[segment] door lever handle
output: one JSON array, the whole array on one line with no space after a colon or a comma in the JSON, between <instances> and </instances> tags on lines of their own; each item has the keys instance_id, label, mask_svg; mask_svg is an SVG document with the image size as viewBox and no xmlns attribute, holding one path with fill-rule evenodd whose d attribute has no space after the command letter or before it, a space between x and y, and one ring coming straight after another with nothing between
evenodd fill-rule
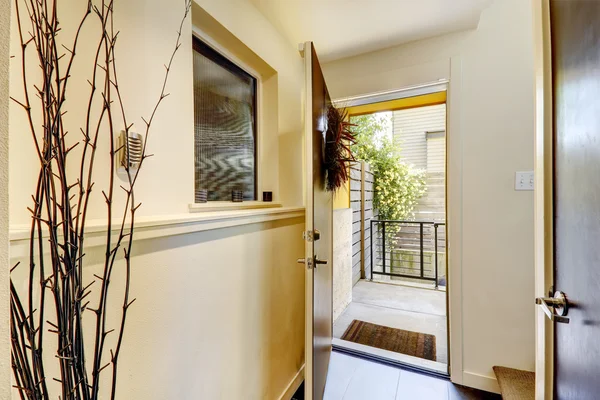
<instances>
[{"instance_id":1,"label":"door lever handle","mask_svg":"<svg viewBox=\"0 0 600 400\"><path fill-rule=\"evenodd\" d=\"M328 264L328 261L326 260L320 260L316 255L314 259L314 264L317 265L324 265Z\"/></svg>"},{"instance_id":2,"label":"door lever handle","mask_svg":"<svg viewBox=\"0 0 600 400\"><path fill-rule=\"evenodd\" d=\"M312 269L313 267L313 261L311 258L305 259L307 258L299 258L298 260L297 258L297 263L300 264L306 265L307 269Z\"/></svg>"},{"instance_id":3,"label":"door lever handle","mask_svg":"<svg viewBox=\"0 0 600 400\"><path fill-rule=\"evenodd\" d=\"M568 302L566 297L563 292L557 291L554 295L554 297L544 297L536 298L536 304L540 306L548 318L552 321L560 323L569 323L570 319L565 316L568 314Z\"/></svg>"},{"instance_id":4,"label":"door lever handle","mask_svg":"<svg viewBox=\"0 0 600 400\"><path fill-rule=\"evenodd\" d=\"M325 260L321 260L316 256L315 255L313 259L309 258L307 263L307 258L301 258L297 259L297 263L307 265L308 270L309 269L316 268L317 265L325 265L329 262Z\"/></svg>"}]
</instances>

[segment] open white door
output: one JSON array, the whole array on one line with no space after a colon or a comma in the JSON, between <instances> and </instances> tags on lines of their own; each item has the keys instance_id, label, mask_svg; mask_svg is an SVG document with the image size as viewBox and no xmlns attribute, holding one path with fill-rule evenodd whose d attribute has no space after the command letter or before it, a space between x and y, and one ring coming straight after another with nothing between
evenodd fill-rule
<instances>
[{"instance_id":1,"label":"open white door","mask_svg":"<svg viewBox=\"0 0 600 400\"><path fill-rule=\"evenodd\" d=\"M333 201L332 194L325 189L325 173L323 165L324 150L327 127L327 110L331 102L320 66L312 42L306 42L303 47L305 64L306 94L305 117L306 229L305 234L306 246L304 263L306 270L305 394L306 400L322 400L324 393L332 344L332 245Z\"/></svg>"}]
</instances>

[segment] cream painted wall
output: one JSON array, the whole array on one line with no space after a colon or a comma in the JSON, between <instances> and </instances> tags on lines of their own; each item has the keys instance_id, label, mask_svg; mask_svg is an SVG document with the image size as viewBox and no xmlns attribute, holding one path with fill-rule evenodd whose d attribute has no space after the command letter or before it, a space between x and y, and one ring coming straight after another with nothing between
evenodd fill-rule
<instances>
[{"instance_id":1,"label":"cream painted wall","mask_svg":"<svg viewBox=\"0 0 600 400\"><path fill-rule=\"evenodd\" d=\"M304 227L304 217L288 219L144 240L138 239L134 245L131 296L137 299L129 311L121 359L119 365L118 399L144 400L245 399L278 399L304 364L304 270L296 265L294 257L303 253L301 234ZM122 273L118 271L111 283L112 310L107 321L109 327L117 327L122 296ZM83 271L88 277L101 273L103 246L86 248L88 263ZM91 344L94 326L92 317L85 319L88 336L86 342ZM117 336L107 336L107 348L113 348ZM21 269L15 276L15 281L22 281L25 270ZM53 310L47 309L49 319ZM118 266L123 266L121 255ZM98 300L92 297L91 305Z\"/></svg>"},{"instance_id":2,"label":"cream painted wall","mask_svg":"<svg viewBox=\"0 0 600 400\"><path fill-rule=\"evenodd\" d=\"M305 219L295 217L279 221L263 222L196 233L137 241L134 247L134 271L132 291L137 299L129 315L122 361L119 399L228 399L251 398L278 399L297 375L304 364L304 272L294 261L304 253L302 234ZM267 165L266 177L285 205L301 205L303 201L301 92L303 72L300 54L246 1L230 0L208 1L196 0L196 5L201 7L247 46L277 74L265 84L277 86L277 106L263 111L277 114L275 124L269 124L275 133L263 147L263 158L275 162ZM149 153L156 154L144 166L136 197L144 203L139 212L142 219L159 221L186 215L193 198L193 110L191 37L192 24L190 18L184 26L182 47L176 58L168 88L169 96L157 115L149 143ZM121 30L117 51L121 89L132 120L137 128L144 126L141 117L148 115L159 93L164 67L176 40L175 32L183 12L183 2L131 0L115 4L116 29ZM35 178L36 164L32 144L21 108L10 106L10 207L11 227L17 228L29 221L27 210ZM69 130L77 134L91 70L89 63L75 63L72 90L67 106ZM90 219L103 218L105 212L100 191L108 185L103 169L108 166L106 141L98 149L95 197L90 210ZM81 15L81 1L59 0L64 14L61 18L64 38L70 37ZM18 56L11 61L10 93L18 97L22 92ZM91 276L99 266L100 248L88 248L86 272ZM94 46L84 46L78 53L78 60L88 60ZM8 326L7 316L0 311L0 331ZM14 29L11 35L11 52L19 48ZM83 37L96 37L93 23L83 33ZM116 290L123 283L120 276L110 283ZM20 260L14 246L10 263ZM5 178L0 167L0 185L6 184ZM0 230L0 262L4 254L1 250L3 236Z\"/></svg>"},{"instance_id":3,"label":"cream painted wall","mask_svg":"<svg viewBox=\"0 0 600 400\"><path fill-rule=\"evenodd\" d=\"M0 8L4 12L0 14L0 322L0 398L6 398L10 392L10 376L11 372L10 353L10 344L9 317L9 275L8 252L9 248L8 237L9 228L8 215L8 113L9 55L10 17L11 4L9 0L0 0Z\"/></svg>"},{"instance_id":4,"label":"cream painted wall","mask_svg":"<svg viewBox=\"0 0 600 400\"><path fill-rule=\"evenodd\" d=\"M167 90L170 94L159 110L148 141L148 153L155 154L144 166L144 171L140 175L137 195L144 203L139 211L141 216L164 215L187 212L189 203L193 202L193 103L191 43L191 18L186 21L183 29L182 46L175 59ZM170 56L176 40L176 31L183 15L183 1L177 1L179 8L162 2L135 1L115 2L115 24L121 31L116 49L119 72L119 84L130 123L134 123L133 130L143 131L144 124L142 117L147 119L159 96L164 75L164 65ZM25 114L19 105L13 102L10 106L10 154L14 156L10 168L10 207L11 225L28 224L30 215L26 208L31 202L32 184L36 179L38 165ZM84 126L90 87L86 80L91 79L99 26L98 18L91 18L82 32L82 38L93 44L80 46L73 66L70 91L64 107L68 112L65 116L65 122L73 140L80 138L79 128ZM89 218L106 218L105 204L101 191L108 188L108 173L102 173L109 165L109 143L106 131L99 141L95 179L95 194L92 195ZM82 17L87 5L76 0L60 0L61 41L70 48L75 29ZM11 51L16 57L11 60L10 93L20 100L23 96L20 49L15 13L12 14ZM31 82L36 78L37 64L33 65L29 78ZM122 206L125 196L119 189L116 203ZM71 157L77 157L83 146L78 146ZM73 161L70 172L75 173L79 166ZM31 45L29 52L30 61L36 57ZM117 130L124 129L120 120L115 123Z\"/></svg>"},{"instance_id":5,"label":"cream painted wall","mask_svg":"<svg viewBox=\"0 0 600 400\"><path fill-rule=\"evenodd\" d=\"M333 62L323 67L331 95L335 98L395 89L442 79L450 79L448 144L450 169L449 184L450 195L449 214L458 216L454 224L458 237L450 237L449 249L458 257L451 261L450 269L462 266L462 279L449 282L451 291L462 287L462 293L451 293L451 317L461 322L462 336L454 348L463 364L456 363L452 370L453 381L489 390L497 390L491 366L501 365L529 370L534 370L534 302L533 192L514 192L514 171L533 169L534 65L532 10L530 1L504 0L495 2L483 12L478 30L445 36ZM456 197L451 193L460 190Z\"/></svg>"},{"instance_id":6,"label":"cream painted wall","mask_svg":"<svg viewBox=\"0 0 600 400\"><path fill-rule=\"evenodd\" d=\"M193 0L267 63L278 72L279 93L279 180L281 201L289 205L302 205L304 201L302 184L303 178L303 159L301 150L303 146L302 131L302 101L301 94L304 83L304 73L302 60L296 48L289 43L268 21L257 9L246 0Z\"/></svg>"},{"instance_id":7,"label":"cream painted wall","mask_svg":"<svg viewBox=\"0 0 600 400\"><path fill-rule=\"evenodd\" d=\"M276 74L276 78L265 80L267 88L277 84L278 104L264 109L264 113L278 113L274 124L268 124L272 131L267 140L261 142L260 179L265 190L272 190L276 199L287 205L303 205L302 147L301 90L304 78L300 55L268 22L253 6L242 0L228 0L222 1L194 0L201 7L267 64ZM191 23L191 18L184 24L183 44L177 56L167 89L170 94L159 110L148 144L148 152L156 155L146 163L138 184L138 195L145 200L139 216L164 215L187 212L188 206L193 200L193 113ZM164 71L163 64L168 60L176 39L175 32L184 8L157 1L153 2L136 0L116 3L115 24L121 28L117 50L121 78L119 82L130 120L139 131L145 126L141 118L148 116L158 97ZM23 110L14 102L10 107L11 122L10 137L12 154L19 154L19 160L10 165L10 212L12 225L28 224L29 214L24 205L30 203L31 189L22 182L33 182L36 176L36 165L25 161L35 157ZM79 62L74 64L72 81L73 88L65 106L70 112L64 117L74 137L82 125L89 96L87 80L91 74L92 62ZM65 15L62 19L64 43L70 46L70 39L82 15L84 4L73 0L61 0L64 4L72 6L62 8ZM100 193L108 184L105 173L96 175L96 196L92 196L91 219L104 217L104 200ZM94 46L80 46L78 60L89 60L95 50ZM22 97L22 82L15 78L10 81L10 92ZM20 78L20 56L11 60L11 74ZM11 51L18 54L18 33L14 29L11 38ZM96 38L94 22L83 33L84 37ZM104 154L108 152L108 143L104 141L97 152ZM157 196L156 187L161 189ZM124 128L117 123L117 129Z\"/></svg>"}]
</instances>

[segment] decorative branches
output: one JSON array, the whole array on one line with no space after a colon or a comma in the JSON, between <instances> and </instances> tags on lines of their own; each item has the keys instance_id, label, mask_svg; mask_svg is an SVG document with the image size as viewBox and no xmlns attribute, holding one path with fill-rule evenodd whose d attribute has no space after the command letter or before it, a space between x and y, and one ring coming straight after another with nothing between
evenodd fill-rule
<instances>
[{"instance_id":1,"label":"decorative branches","mask_svg":"<svg viewBox=\"0 0 600 400\"><path fill-rule=\"evenodd\" d=\"M327 118L328 125L327 126L324 163L327 174L326 179L328 191L337 191L349 178L349 163L355 160L349 146L355 142L354 134L351 129L353 125L348 120L348 113L346 109L339 109L330 104L328 109Z\"/></svg>"},{"instance_id":2,"label":"decorative branches","mask_svg":"<svg viewBox=\"0 0 600 400\"><path fill-rule=\"evenodd\" d=\"M185 0L184 14L177 32L177 40L166 69L160 95L148 119L144 119L145 129L142 163L133 171L129 162L122 163L128 182L120 187L125 193L126 201L122 211L115 210L115 192L116 156L121 149L116 147L117 132L116 125L121 123L128 134L130 127L118 83L115 49L120 34L114 30L114 0L88 1L70 48L59 43L60 24L57 0L16 0L17 27L21 46L22 75L24 91L22 99L12 98L26 113L40 167L35 191L32 197L29 257L26 298L22 296L11 278L11 303L12 365L16 387L22 399L50 399L46 364L53 358L44 355L44 339L48 332L55 336L54 358L61 376L49 378L60 383L60 399L95 400L99 398L101 373L107 368L112 368L110 397L115 400L119 356L122 346L128 309L135 300L130 300L131 258L136 212L142 203L135 203L134 191L142 164L150 155L145 152L152 122L161 103L169 95L165 92L174 57L181 45L182 30L191 8L191 0ZM86 113L79 140L68 140L64 114L72 67L75 61L83 27L94 18L99 21L100 33L95 52ZM109 185L106 191L102 191L107 211L107 230L102 275L84 276L86 221L93 189L98 143L106 139L110 147ZM109 287L120 250L125 254L124 295L119 326L113 330L107 326ZM85 345L83 321L86 312L95 316L94 340L90 347ZM118 336L107 362L106 338L115 331ZM40 83L31 85L28 76L35 64L39 65ZM94 287L98 287L99 299L95 308L90 308L88 298ZM79 165L75 180L67 165ZM86 361L91 349L91 375ZM118 214L120 223L115 229L113 222ZM80 156L72 151L79 146ZM34 105L32 93L38 98ZM36 59L29 60L31 53Z\"/></svg>"}]
</instances>

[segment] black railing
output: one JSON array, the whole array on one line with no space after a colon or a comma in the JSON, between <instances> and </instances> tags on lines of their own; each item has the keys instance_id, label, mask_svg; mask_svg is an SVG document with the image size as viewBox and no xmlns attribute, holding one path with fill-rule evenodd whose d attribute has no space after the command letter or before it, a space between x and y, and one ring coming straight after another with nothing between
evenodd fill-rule
<instances>
[{"instance_id":1,"label":"black railing","mask_svg":"<svg viewBox=\"0 0 600 400\"><path fill-rule=\"evenodd\" d=\"M438 266L440 253L445 255L446 251L445 224L431 221L407 221L385 220L370 220L371 234L371 281L374 275L379 275L400 278L410 278L434 282L437 289L440 279Z\"/></svg>"}]
</instances>

